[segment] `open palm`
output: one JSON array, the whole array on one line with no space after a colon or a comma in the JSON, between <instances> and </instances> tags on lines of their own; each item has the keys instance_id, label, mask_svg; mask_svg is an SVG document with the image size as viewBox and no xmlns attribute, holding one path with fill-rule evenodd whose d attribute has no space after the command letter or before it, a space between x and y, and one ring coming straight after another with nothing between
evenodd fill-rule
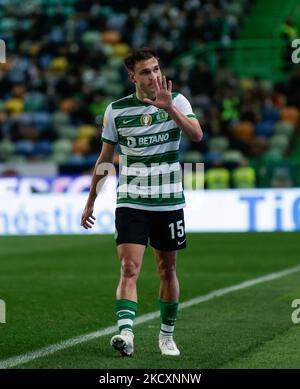
<instances>
[{"instance_id":1,"label":"open palm","mask_svg":"<svg viewBox=\"0 0 300 389\"><path fill-rule=\"evenodd\" d=\"M169 80L167 85L166 77L164 75L161 80L160 78L155 79L154 86L155 84L155 100L153 100L146 98L143 99L144 102L155 106L158 108L163 109L168 109L172 104L172 82L173 81Z\"/></svg>"}]
</instances>

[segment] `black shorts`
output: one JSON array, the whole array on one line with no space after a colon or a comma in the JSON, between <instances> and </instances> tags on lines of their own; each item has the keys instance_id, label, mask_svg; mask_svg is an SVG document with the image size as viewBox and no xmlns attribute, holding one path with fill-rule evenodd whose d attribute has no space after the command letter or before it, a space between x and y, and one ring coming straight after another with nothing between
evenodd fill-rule
<instances>
[{"instance_id":1,"label":"black shorts","mask_svg":"<svg viewBox=\"0 0 300 389\"><path fill-rule=\"evenodd\" d=\"M124 243L135 243L147 246L149 238L151 247L159 250L168 251L179 250L186 247L186 242L184 216L183 209L171 211L151 211L135 209L127 207L118 207L116 211L115 223L116 231L115 237L117 245Z\"/></svg>"}]
</instances>

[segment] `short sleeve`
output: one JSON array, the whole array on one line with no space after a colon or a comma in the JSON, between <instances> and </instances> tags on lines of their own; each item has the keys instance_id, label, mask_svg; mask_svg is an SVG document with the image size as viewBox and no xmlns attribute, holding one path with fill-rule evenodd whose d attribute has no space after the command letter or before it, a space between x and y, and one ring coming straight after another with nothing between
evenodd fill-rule
<instances>
[{"instance_id":1,"label":"short sleeve","mask_svg":"<svg viewBox=\"0 0 300 389\"><path fill-rule=\"evenodd\" d=\"M177 109L181 112L188 117L195 118L196 118L196 116L193 111L191 105L187 99L183 95L179 93L175 98L174 101L174 103Z\"/></svg>"},{"instance_id":2,"label":"short sleeve","mask_svg":"<svg viewBox=\"0 0 300 389\"><path fill-rule=\"evenodd\" d=\"M103 121L102 140L104 142L112 144L117 144L118 142L118 134L116 129L112 112L112 111L111 103L107 108L105 112Z\"/></svg>"}]
</instances>

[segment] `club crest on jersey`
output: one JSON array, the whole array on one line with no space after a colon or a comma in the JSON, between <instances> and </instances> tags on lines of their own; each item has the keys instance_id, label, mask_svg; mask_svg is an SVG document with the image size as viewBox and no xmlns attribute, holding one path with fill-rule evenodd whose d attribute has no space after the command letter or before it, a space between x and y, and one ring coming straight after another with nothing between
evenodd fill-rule
<instances>
[{"instance_id":1,"label":"club crest on jersey","mask_svg":"<svg viewBox=\"0 0 300 389\"><path fill-rule=\"evenodd\" d=\"M158 122L162 122L166 121L168 117L168 113L162 109L158 110L158 111L156 115L156 119Z\"/></svg>"},{"instance_id":2,"label":"club crest on jersey","mask_svg":"<svg viewBox=\"0 0 300 389\"><path fill-rule=\"evenodd\" d=\"M144 126L148 126L151 125L152 121L152 116L148 114L144 114L142 115L140 120L142 125Z\"/></svg>"}]
</instances>

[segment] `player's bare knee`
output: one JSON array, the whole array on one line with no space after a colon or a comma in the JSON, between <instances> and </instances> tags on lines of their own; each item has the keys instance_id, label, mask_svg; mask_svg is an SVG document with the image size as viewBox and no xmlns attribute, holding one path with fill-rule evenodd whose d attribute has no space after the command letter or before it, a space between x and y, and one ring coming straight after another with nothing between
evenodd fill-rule
<instances>
[{"instance_id":1,"label":"player's bare knee","mask_svg":"<svg viewBox=\"0 0 300 389\"><path fill-rule=\"evenodd\" d=\"M126 278L135 279L138 277L139 271L139 267L137 263L133 261L123 260L121 262L121 272L122 276Z\"/></svg>"}]
</instances>

